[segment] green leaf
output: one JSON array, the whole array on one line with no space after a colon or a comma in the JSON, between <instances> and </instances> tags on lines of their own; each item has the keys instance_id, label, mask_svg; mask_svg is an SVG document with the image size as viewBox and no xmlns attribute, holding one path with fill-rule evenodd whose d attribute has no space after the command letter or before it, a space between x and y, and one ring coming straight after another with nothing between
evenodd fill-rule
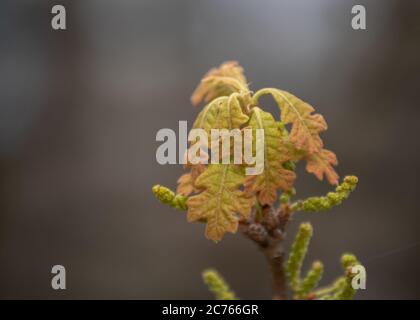
<instances>
[{"instance_id":1,"label":"green leaf","mask_svg":"<svg viewBox=\"0 0 420 320\"><path fill-rule=\"evenodd\" d=\"M199 114L193 126L193 129L201 128L205 130L210 137L211 129L228 129L230 130L239 128L249 120L248 116L243 113L237 94L233 94L228 97L219 97L208 104Z\"/></svg>"},{"instance_id":2,"label":"green leaf","mask_svg":"<svg viewBox=\"0 0 420 320\"><path fill-rule=\"evenodd\" d=\"M207 104L203 109L198 115L193 125L193 129L204 129L210 137L211 129L220 128L224 120L222 119L223 113L221 112L223 107L227 105L228 97L223 96L216 99Z\"/></svg>"},{"instance_id":3,"label":"green leaf","mask_svg":"<svg viewBox=\"0 0 420 320\"><path fill-rule=\"evenodd\" d=\"M286 191L291 189L295 178L295 172L283 168L283 163L289 161L292 157L288 148L285 140L276 122L271 114L263 111L258 107L253 107L251 117L248 125L253 129L253 139L255 143L255 129L264 129L264 170L260 175L252 176L247 176L245 183L245 189L249 194L254 193L258 194L258 199L261 204L273 204L277 198L277 190L280 189Z\"/></svg>"},{"instance_id":4,"label":"green leaf","mask_svg":"<svg viewBox=\"0 0 420 320\"><path fill-rule=\"evenodd\" d=\"M204 219L207 221L205 234L207 238L216 241L220 241L226 232L236 233L238 226L238 222L239 218L247 218L250 214L251 208L253 204L253 199L244 192L239 189L244 180L244 168L231 164L227 165L219 164L212 164L198 177L195 183L196 187L204 191L189 198L187 202L188 210L188 221L191 222Z\"/></svg>"}]
</instances>

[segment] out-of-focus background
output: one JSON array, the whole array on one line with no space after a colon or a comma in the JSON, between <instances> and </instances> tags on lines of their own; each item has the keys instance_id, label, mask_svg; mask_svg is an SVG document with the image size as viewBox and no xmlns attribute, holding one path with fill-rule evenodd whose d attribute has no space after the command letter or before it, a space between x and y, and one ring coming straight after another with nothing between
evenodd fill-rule
<instances>
[{"instance_id":1,"label":"out-of-focus background","mask_svg":"<svg viewBox=\"0 0 420 320\"><path fill-rule=\"evenodd\" d=\"M359 175L359 189L342 205L329 212L316 214L297 214L290 229L288 244L300 221L311 220L315 231L306 266L314 259L322 259L326 266L325 285L341 273L339 258L342 252L353 251L366 266L368 274L367 290L358 293L358 299L415 299L420 297L420 212L419 203L420 32L420 1L246 0L221 1L101 0L65 1L3 0L0 5L0 298L178 298L212 298L201 281L201 271L208 267L218 268L241 298L270 298L269 274L264 259L251 242L238 235L227 235L219 245L205 239L203 225L186 223L185 214L161 205L150 191L156 182L173 188L183 169L181 165L160 166L156 161L156 132L163 127L177 130L179 120L187 120L190 126L199 111L190 105L189 96L207 69L227 60L237 59L243 66L253 89L270 86L288 90L314 105L329 123L329 129L323 136L326 146L336 152L340 162L338 173ZM297 188L301 197L324 194L330 187L307 174L299 166ZM351 7L356 4L365 5L367 12L367 31L356 31L351 28ZM53 31L51 27L51 7L61 3L67 10L67 31ZM67 271L67 291L54 291L51 287L51 266L63 264ZM268 110L277 112L273 102L268 98L263 101Z\"/></svg>"}]
</instances>

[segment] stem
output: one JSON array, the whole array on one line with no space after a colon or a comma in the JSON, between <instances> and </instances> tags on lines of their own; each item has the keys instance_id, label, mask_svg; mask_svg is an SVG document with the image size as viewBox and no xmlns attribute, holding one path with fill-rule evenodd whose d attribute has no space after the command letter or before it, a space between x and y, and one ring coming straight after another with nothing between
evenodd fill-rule
<instances>
[{"instance_id":1,"label":"stem","mask_svg":"<svg viewBox=\"0 0 420 320\"><path fill-rule=\"evenodd\" d=\"M289 219L290 213L288 206L281 206L280 210L275 210L270 206L264 206L262 209L263 217L261 223L255 221L256 212L255 211L249 221L242 221L240 225L240 229L243 234L254 242L258 246L265 256L269 265L272 279L273 297L274 300L283 300L287 299L287 294L286 275L284 265L285 254L283 245L285 228Z\"/></svg>"},{"instance_id":2,"label":"stem","mask_svg":"<svg viewBox=\"0 0 420 320\"><path fill-rule=\"evenodd\" d=\"M264 255L265 255L271 271L273 292L273 300L283 300L287 299L286 281L286 277L284 267L284 258L283 239L269 239L272 240L266 248L262 248Z\"/></svg>"}]
</instances>

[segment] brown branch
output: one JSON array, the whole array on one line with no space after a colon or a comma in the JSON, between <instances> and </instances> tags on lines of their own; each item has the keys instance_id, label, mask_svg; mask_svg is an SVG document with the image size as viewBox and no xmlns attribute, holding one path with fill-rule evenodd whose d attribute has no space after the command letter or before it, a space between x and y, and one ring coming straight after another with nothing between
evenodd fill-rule
<instances>
[{"instance_id":1,"label":"brown branch","mask_svg":"<svg viewBox=\"0 0 420 320\"><path fill-rule=\"evenodd\" d=\"M273 295L273 299L278 300L283 300L287 299L287 293L286 276L284 268L285 256L284 248L283 244L285 228L290 216L290 211L288 206L282 206L279 210L275 210L272 206L264 206L262 209L262 217L260 218L254 213L249 221L241 221L240 228L241 232L255 243L256 243L265 256L269 265L272 277Z\"/></svg>"}]
</instances>

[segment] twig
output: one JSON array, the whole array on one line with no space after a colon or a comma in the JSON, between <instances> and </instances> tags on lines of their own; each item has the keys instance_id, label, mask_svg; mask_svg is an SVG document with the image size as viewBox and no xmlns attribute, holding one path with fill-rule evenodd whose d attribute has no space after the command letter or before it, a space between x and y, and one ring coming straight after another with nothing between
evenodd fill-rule
<instances>
[{"instance_id":1,"label":"twig","mask_svg":"<svg viewBox=\"0 0 420 320\"><path fill-rule=\"evenodd\" d=\"M290 211L288 206L282 206L279 210L275 210L272 206L263 206L263 216L261 221L255 221L255 214L249 221L241 221L240 228L241 232L248 238L252 240L258 246L265 256L269 265L272 277L273 297L274 300L283 300L287 299L287 295L286 276L284 267L285 255L283 243L284 237L284 231L290 216Z\"/></svg>"}]
</instances>

